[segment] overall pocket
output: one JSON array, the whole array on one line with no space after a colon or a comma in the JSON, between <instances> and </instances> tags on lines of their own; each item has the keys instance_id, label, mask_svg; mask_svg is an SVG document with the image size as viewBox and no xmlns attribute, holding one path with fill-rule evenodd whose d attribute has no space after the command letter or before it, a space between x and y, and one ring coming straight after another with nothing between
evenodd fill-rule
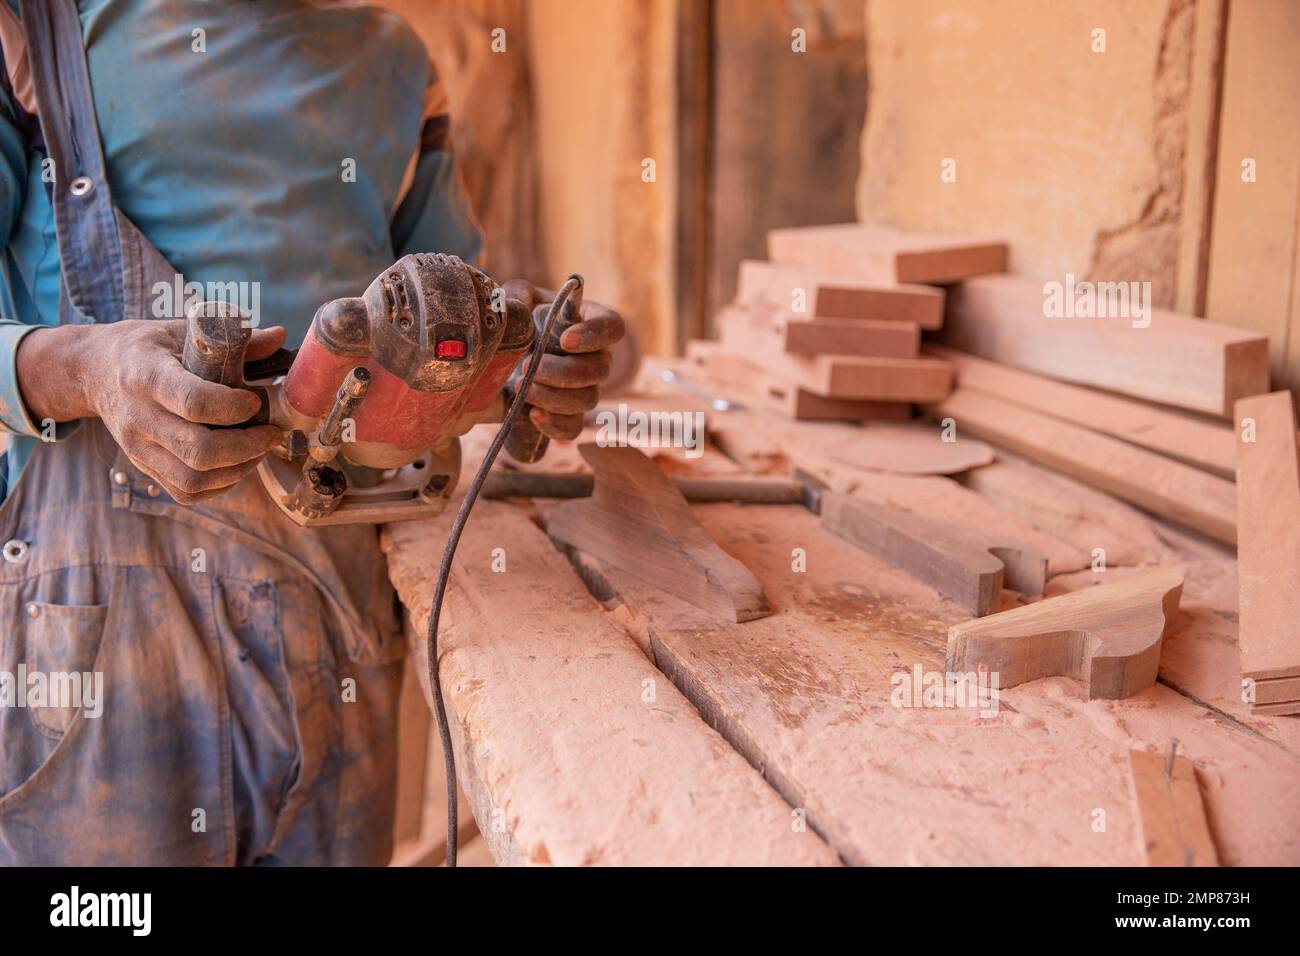
<instances>
[{"instance_id":1,"label":"overall pocket","mask_svg":"<svg viewBox=\"0 0 1300 956\"><path fill-rule=\"evenodd\" d=\"M101 716L103 707L103 675L93 670L108 611L108 605L64 605L32 601L23 608L28 619L26 640L28 697L28 714L37 731L56 742L63 737L76 714L84 709L91 718Z\"/></svg>"},{"instance_id":2,"label":"overall pocket","mask_svg":"<svg viewBox=\"0 0 1300 956\"><path fill-rule=\"evenodd\" d=\"M0 590L0 753L0 797L10 793L37 774L60 746L79 713L96 718L104 709L105 678L95 670L110 610L106 598L111 587L108 581L99 581L94 569L70 568L7 583Z\"/></svg>"}]
</instances>

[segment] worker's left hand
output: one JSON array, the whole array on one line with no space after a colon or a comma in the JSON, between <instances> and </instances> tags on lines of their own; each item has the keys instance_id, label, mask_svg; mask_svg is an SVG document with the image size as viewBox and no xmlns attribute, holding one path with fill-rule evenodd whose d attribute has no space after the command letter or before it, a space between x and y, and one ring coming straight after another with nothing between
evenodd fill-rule
<instances>
[{"instance_id":1,"label":"worker's left hand","mask_svg":"<svg viewBox=\"0 0 1300 956\"><path fill-rule=\"evenodd\" d=\"M599 387L608 377L611 366L610 348L624 336L624 321L618 313L609 307L588 300L583 302L580 311L582 321L566 330L559 342L568 354L544 354L526 398L531 405L530 418L540 432L555 439L568 440L576 438L582 431L584 414L595 407L599 398ZM531 311L548 306L554 300L555 292L535 287L525 280L507 281L503 287L507 297L523 302Z\"/></svg>"}]
</instances>

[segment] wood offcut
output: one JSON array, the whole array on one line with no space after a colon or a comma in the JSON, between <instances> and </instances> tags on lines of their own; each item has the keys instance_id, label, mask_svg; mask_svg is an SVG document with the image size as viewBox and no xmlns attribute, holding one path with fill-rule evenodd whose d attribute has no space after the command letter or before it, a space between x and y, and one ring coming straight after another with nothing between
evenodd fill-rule
<instances>
[{"instance_id":1,"label":"wood offcut","mask_svg":"<svg viewBox=\"0 0 1300 956\"><path fill-rule=\"evenodd\" d=\"M1005 688L1049 676L1066 676L1084 682L1089 700L1129 697L1155 683L1163 637L1178 611L1183 579L1180 569L1162 568L953 626L948 631L947 669L953 672L973 672L983 669L999 675L999 686Z\"/></svg>"},{"instance_id":2,"label":"wood offcut","mask_svg":"<svg viewBox=\"0 0 1300 956\"><path fill-rule=\"evenodd\" d=\"M596 557L693 604L737 623L770 615L771 607L755 576L736 559L722 550L699 524L681 493L646 454L634 447L602 447L591 443L580 446L580 452L596 476L592 497L560 505L547 515L546 532L556 541Z\"/></svg>"},{"instance_id":3,"label":"wood offcut","mask_svg":"<svg viewBox=\"0 0 1300 956\"><path fill-rule=\"evenodd\" d=\"M1181 755L1130 750L1130 767L1135 798L1138 808L1143 847L1148 865L1155 867L1215 867L1220 864L1208 824L1192 761Z\"/></svg>"}]
</instances>

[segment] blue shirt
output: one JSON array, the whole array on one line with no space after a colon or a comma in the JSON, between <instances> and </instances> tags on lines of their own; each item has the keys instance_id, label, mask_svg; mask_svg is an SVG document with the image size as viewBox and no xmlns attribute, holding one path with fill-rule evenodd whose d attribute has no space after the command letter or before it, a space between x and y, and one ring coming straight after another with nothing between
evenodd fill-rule
<instances>
[{"instance_id":1,"label":"blue shirt","mask_svg":"<svg viewBox=\"0 0 1300 956\"><path fill-rule=\"evenodd\" d=\"M364 4L299 0L82 0L79 5L96 109L114 201L181 273L185 282L256 290L259 324L287 326L291 347L301 341L319 304L334 297L359 294L384 268L409 251L440 251L476 260L482 245L449 151L446 97L418 36L402 18L389 11ZM53 214L40 159L24 132L34 113L14 0L0 0L0 35L7 73L0 83L0 237L6 248L0 267L0 430L10 431L9 487L13 487L41 432L23 406L13 366L18 343L34 326L58 324L60 269Z\"/></svg>"}]
</instances>

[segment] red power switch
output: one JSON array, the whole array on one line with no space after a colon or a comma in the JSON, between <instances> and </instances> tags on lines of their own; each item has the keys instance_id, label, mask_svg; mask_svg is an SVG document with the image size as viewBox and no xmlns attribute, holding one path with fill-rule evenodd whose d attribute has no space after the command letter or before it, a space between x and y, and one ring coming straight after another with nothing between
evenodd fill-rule
<instances>
[{"instance_id":1,"label":"red power switch","mask_svg":"<svg viewBox=\"0 0 1300 956\"><path fill-rule=\"evenodd\" d=\"M436 343L435 354L438 359L460 359L466 357L466 342L462 340L452 339L441 340Z\"/></svg>"}]
</instances>

